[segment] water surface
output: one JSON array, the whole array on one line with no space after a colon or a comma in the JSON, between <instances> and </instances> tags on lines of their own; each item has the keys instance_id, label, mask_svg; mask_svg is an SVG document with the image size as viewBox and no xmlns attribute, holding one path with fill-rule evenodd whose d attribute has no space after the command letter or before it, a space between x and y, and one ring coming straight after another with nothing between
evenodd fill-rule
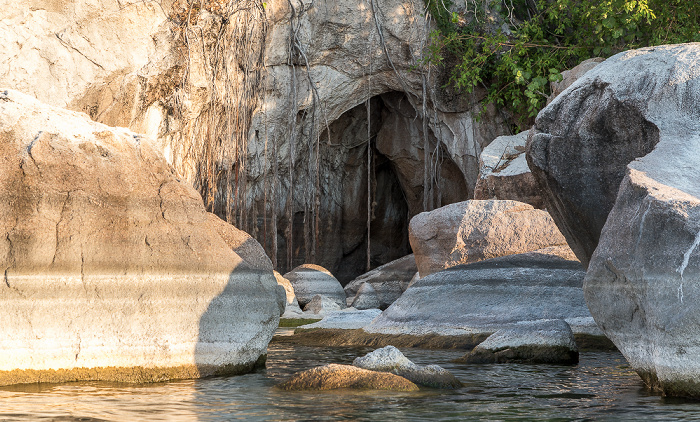
<instances>
[{"instance_id":1,"label":"water surface","mask_svg":"<svg viewBox=\"0 0 700 422\"><path fill-rule=\"evenodd\" d=\"M269 347L267 368L247 375L140 385L91 382L4 387L0 389L0 421L203 421L236 420L286 421L307 420L447 421L480 420L500 421L521 420L567 421L606 420L654 421L669 420L700 420L700 403L688 400L668 399L644 391L640 378L627 366L623 357L617 352L581 353L581 364L574 366L530 365L505 364L499 365L468 365L450 363L462 352L403 349L404 354L418 364L436 363L453 372L466 386L458 390L424 390L412 393L365 391L293 392L278 391L272 387L297 371L328 363L351 363L355 357L370 352L371 348L336 347L332 348L306 347L274 342ZM289 334L292 329L279 329L278 334Z\"/></svg>"}]
</instances>

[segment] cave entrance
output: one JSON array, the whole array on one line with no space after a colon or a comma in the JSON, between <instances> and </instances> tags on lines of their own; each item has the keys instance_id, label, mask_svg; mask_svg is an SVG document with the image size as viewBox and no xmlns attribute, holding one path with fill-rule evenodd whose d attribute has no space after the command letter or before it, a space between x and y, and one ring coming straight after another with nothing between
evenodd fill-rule
<instances>
[{"instance_id":1,"label":"cave entrance","mask_svg":"<svg viewBox=\"0 0 700 422\"><path fill-rule=\"evenodd\" d=\"M279 236L278 263L280 268L291 269L298 265L313 262L330 270L344 285L366 271L368 250L368 204L370 208L369 219L369 262L371 269L412 253L408 238L408 224L411 217L424 210L425 202L431 203L430 209L468 198L465 177L429 128L429 166L435 186L427 191L431 198L425 199L424 170L423 123L404 94L400 92L391 92L370 98L368 119L366 102L347 111L329 125L320 138L320 190L318 248L316 258L310 257L307 238L309 223L307 213L300 211L294 213L292 263L285 253L287 249L288 223L280 221Z\"/></svg>"}]
</instances>

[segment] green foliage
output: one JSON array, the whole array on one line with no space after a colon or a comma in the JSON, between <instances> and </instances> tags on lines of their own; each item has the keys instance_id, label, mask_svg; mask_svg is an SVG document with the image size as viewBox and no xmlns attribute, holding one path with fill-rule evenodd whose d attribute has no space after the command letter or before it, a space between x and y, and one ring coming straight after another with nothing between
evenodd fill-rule
<instances>
[{"instance_id":1,"label":"green foliage","mask_svg":"<svg viewBox=\"0 0 700 422\"><path fill-rule=\"evenodd\" d=\"M426 52L425 62L442 65L447 54L460 58L452 71L451 83L469 93L480 87L485 88L484 107L490 104L506 108L521 118L519 124L527 123L543 107L550 92L548 82L561 80L561 72L590 57L607 57L627 49L663 44L700 41L700 10L695 1L679 0L471 0L475 8L461 17L450 11L451 3L435 0L426 0L427 7L437 24L438 30L431 35L431 43Z\"/></svg>"}]
</instances>

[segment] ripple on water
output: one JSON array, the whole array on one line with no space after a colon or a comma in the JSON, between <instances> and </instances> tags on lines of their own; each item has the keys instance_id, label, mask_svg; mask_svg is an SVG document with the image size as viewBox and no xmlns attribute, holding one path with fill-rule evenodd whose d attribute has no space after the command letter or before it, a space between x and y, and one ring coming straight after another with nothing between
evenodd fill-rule
<instances>
[{"instance_id":1,"label":"ripple on water","mask_svg":"<svg viewBox=\"0 0 700 422\"><path fill-rule=\"evenodd\" d=\"M0 388L0 421L185 421L264 420L284 421L307 420L455 421L472 420L696 420L700 419L700 403L681 399L667 399L645 392L638 376L628 367L621 354L610 352L582 353L579 365L574 366L505 364L499 365L468 365L450 363L462 352L404 349L405 355L418 364L436 363L453 372L466 386L458 390L422 390L416 393L399 393L383 391L290 392L277 390L272 387L298 371L328 363L348 363L373 349L346 347L322 348L290 345L286 343L271 343L269 350L267 368L247 375L141 385L95 382L48 385L31 385Z\"/></svg>"}]
</instances>

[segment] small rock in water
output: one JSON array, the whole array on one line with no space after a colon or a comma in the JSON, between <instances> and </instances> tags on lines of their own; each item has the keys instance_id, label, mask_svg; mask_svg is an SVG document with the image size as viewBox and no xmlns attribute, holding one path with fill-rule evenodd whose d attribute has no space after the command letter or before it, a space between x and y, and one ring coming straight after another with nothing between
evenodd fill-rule
<instances>
[{"instance_id":1,"label":"small rock in water","mask_svg":"<svg viewBox=\"0 0 700 422\"><path fill-rule=\"evenodd\" d=\"M368 370L349 365L330 364L297 373L289 380L276 387L285 390L327 390L343 388L403 391L418 391L419 389L417 385L403 377L388 373Z\"/></svg>"},{"instance_id":2,"label":"small rock in water","mask_svg":"<svg viewBox=\"0 0 700 422\"><path fill-rule=\"evenodd\" d=\"M502 329L497 331L463 357L455 361L462 363L509 363L513 362L526 363L573 364L578 363L579 356L573 333L568 324L562 320L542 320L519 323L515 328Z\"/></svg>"},{"instance_id":3,"label":"small rock in water","mask_svg":"<svg viewBox=\"0 0 700 422\"><path fill-rule=\"evenodd\" d=\"M387 346L376 350L362 357L356 358L353 362L353 366L370 370L385 372L389 372L403 377L415 383L433 388L452 389L461 387L462 383L448 371L437 365L418 366L407 358L394 346Z\"/></svg>"}]
</instances>

